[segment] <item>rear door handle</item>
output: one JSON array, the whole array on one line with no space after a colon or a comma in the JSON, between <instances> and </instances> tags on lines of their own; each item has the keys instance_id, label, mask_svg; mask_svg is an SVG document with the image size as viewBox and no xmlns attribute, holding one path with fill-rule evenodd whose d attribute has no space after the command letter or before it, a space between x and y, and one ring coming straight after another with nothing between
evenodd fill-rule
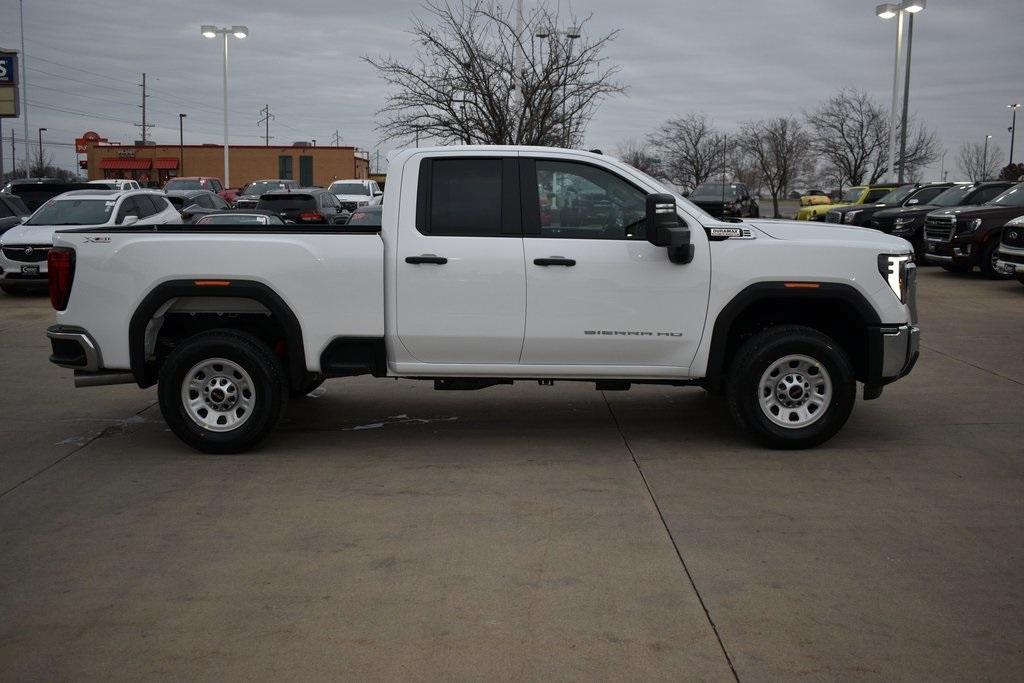
<instances>
[{"instance_id":1,"label":"rear door handle","mask_svg":"<svg viewBox=\"0 0 1024 683\"><path fill-rule=\"evenodd\" d=\"M409 256L405 258L405 263L416 264L433 264L442 265L448 263L448 258L439 256L432 254L424 254L419 256Z\"/></svg>"},{"instance_id":2,"label":"rear door handle","mask_svg":"<svg viewBox=\"0 0 1024 683\"><path fill-rule=\"evenodd\" d=\"M533 261L535 265L542 266L562 266L571 267L576 265L576 260L559 256L553 256L546 258L537 258Z\"/></svg>"}]
</instances>

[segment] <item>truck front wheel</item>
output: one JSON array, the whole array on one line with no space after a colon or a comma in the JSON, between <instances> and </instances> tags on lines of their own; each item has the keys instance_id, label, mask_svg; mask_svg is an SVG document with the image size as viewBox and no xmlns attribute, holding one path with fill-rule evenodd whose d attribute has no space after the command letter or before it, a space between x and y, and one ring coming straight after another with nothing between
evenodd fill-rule
<instances>
[{"instance_id":1,"label":"truck front wheel","mask_svg":"<svg viewBox=\"0 0 1024 683\"><path fill-rule=\"evenodd\" d=\"M287 379L280 361L266 344L254 336L234 330L214 330L196 335L180 343L167 359L160 371L158 393L161 411L168 426L185 443L201 452L220 454L244 452L265 438L276 425L287 401Z\"/></svg>"},{"instance_id":2,"label":"truck front wheel","mask_svg":"<svg viewBox=\"0 0 1024 683\"><path fill-rule=\"evenodd\" d=\"M811 328L795 325L781 325L759 332L745 342L736 353L727 379L726 393L731 413L740 426L763 445L771 448L794 449L810 448L826 441L838 432L852 412L856 395L856 379L852 365L846 353L833 339Z\"/></svg>"}]
</instances>

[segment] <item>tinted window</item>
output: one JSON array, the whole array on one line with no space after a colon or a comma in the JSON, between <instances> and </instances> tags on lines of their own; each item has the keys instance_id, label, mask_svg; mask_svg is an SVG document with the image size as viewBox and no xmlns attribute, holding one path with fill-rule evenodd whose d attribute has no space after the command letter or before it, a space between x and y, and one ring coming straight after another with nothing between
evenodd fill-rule
<instances>
[{"instance_id":1,"label":"tinted window","mask_svg":"<svg viewBox=\"0 0 1024 683\"><path fill-rule=\"evenodd\" d=\"M728 200L742 194L737 184L726 184L709 182L701 185L696 188L691 195L691 199L713 200L717 198L720 202L723 196Z\"/></svg>"},{"instance_id":2,"label":"tinted window","mask_svg":"<svg viewBox=\"0 0 1024 683\"><path fill-rule=\"evenodd\" d=\"M840 200L841 203L852 203L857 201L864 189L863 187L853 187L846 191L842 196Z\"/></svg>"},{"instance_id":3,"label":"tinted window","mask_svg":"<svg viewBox=\"0 0 1024 683\"><path fill-rule=\"evenodd\" d=\"M7 205L11 208L15 215L23 216L27 216L31 213L19 197L12 195L5 198Z\"/></svg>"},{"instance_id":4,"label":"tinted window","mask_svg":"<svg viewBox=\"0 0 1024 683\"><path fill-rule=\"evenodd\" d=\"M1007 188L1000 186L989 186L981 189L969 198L972 204L979 204L988 202L1003 192Z\"/></svg>"},{"instance_id":5,"label":"tinted window","mask_svg":"<svg viewBox=\"0 0 1024 683\"><path fill-rule=\"evenodd\" d=\"M1020 184L1007 190L992 200L990 203L1003 206L1024 206L1024 184Z\"/></svg>"},{"instance_id":6,"label":"tinted window","mask_svg":"<svg viewBox=\"0 0 1024 683\"><path fill-rule=\"evenodd\" d=\"M434 159L433 164L430 197L430 233L442 235L496 236L501 234L501 206L502 162L497 159Z\"/></svg>"},{"instance_id":7,"label":"tinted window","mask_svg":"<svg viewBox=\"0 0 1024 683\"><path fill-rule=\"evenodd\" d=\"M10 217L14 215L5 202L0 201L0 217Z\"/></svg>"},{"instance_id":8,"label":"tinted window","mask_svg":"<svg viewBox=\"0 0 1024 683\"><path fill-rule=\"evenodd\" d=\"M123 222L126 216L131 215L139 216L139 209L131 196L123 200L119 209L118 210L116 222L119 224Z\"/></svg>"},{"instance_id":9,"label":"tinted window","mask_svg":"<svg viewBox=\"0 0 1024 683\"><path fill-rule=\"evenodd\" d=\"M186 198L177 195L175 196L168 196L166 199L173 207L179 211L185 207L186 203Z\"/></svg>"},{"instance_id":10,"label":"tinted window","mask_svg":"<svg viewBox=\"0 0 1024 683\"><path fill-rule=\"evenodd\" d=\"M621 178L603 169L588 165L569 162L539 160L536 165L538 190L540 201L541 236L567 238L612 239L643 239L645 235L646 195Z\"/></svg>"},{"instance_id":11,"label":"tinted window","mask_svg":"<svg viewBox=\"0 0 1024 683\"><path fill-rule=\"evenodd\" d=\"M214 192L220 192L223 188L221 184L218 180L214 179L209 179L209 184L210 188L209 189Z\"/></svg>"},{"instance_id":12,"label":"tinted window","mask_svg":"<svg viewBox=\"0 0 1024 683\"><path fill-rule=\"evenodd\" d=\"M878 202L880 198L885 196L891 192L891 189L887 188L880 188L869 190L863 203L873 203Z\"/></svg>"},{"instance_id":13,"label":"tinted window","mask_svg":"<svg viewBox=\"0 0 1024 683\"><path fill-rule=\"evenodd\" d=\"M144 218L152 215L156 212L154 207L148 196L142 195L133 197L138 213L139 219Z\"/></svg>"},{"instance_id":14,"label":"tinted window","mask_svg":"<svg viewBox=\"0 0 1024 683\"><path fill-rule=\"evenodd\" d=\"M157 213L161 212L168 208L168 203L166 198L160 196L154 195L149 195L149 199L153 204L156 209Z\"/></svg>"},{"instance_id":15,"label":"tinted window","mask_svg":"<svg viewBox=\"0 0 1024 683\"><path fill-rule=\"evenodd\" d=\"M913 192L917 187L913 185L906 185L885 193L876 201L883 204L894 205L899 204ZM869 199L869 202L875 200ZM869 197L873 196L869 193Z\"/></svg>"},{"instance_id":16,"label":"tinted window","mask_svg":"<svg viewBox=\"0 0 1024 683\"><path fill-rule=\"evenodd\" d=\"M917 199L919 204L928 204L940 194L944 192L947 188L941 187L929 187L924 189L923 189L912 196L912 199Z\"/></svg>"},{"instance_id":17,"label":"tinted window","mask_svg":"<svg viewBox=\"0 0 1024 683\"><path fill-rule=\"evenodd\" d=\"M183 179L173 179L168 181L164 187L164 189L169 191L178 190L196 190L203 189L202 185L199 180Z\"/></svg>"},{"instance_id":18,"label":"tinted window","mask_svg":"<svg viewBox=\"0 0 1024 683\"><path fill-rule=\"evenodd\" d=\"M336 194L353 195L369 195L370 193L369 189L362 184L358 183L337 182L330 184L329 191Z\"/></svg>"},{"instance_id":19,"label":"tinted window","mask_svg":"<svg viewBox=\"0 0 1024 683\"><path fill-rule=\"evenodd\" d=\"M294 193L282 195L265 195L258 201L258 208L278 212L294 210L298 211L315 210L316 204L314 197L310 194Z\"/></svg>"},{"instance_id":20,"label":"tinted window","mask_svg":"<svg viewBox=\"0 0 1024 683\"><path fill-rule=\"evenodd\" d=\"M227 209L231 207L228 202L222 198L216 195L211 195L207 197L211 203L213 208L218 209Z\"/></svg>"}]
</instances>

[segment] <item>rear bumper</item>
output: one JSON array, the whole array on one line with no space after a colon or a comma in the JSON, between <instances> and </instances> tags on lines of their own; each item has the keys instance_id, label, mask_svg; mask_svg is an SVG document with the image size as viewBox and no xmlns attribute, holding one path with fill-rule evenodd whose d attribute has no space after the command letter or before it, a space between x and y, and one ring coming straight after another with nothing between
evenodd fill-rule
<instances>
[{"instance_id":1,"label":"rear bumper","mask_svg":"<svg viewBox=\"0 0 1024 683\"><path fill-rule=\"evenodd\" d=\"M902 325L873 327L869 329L868 346L868 376L865 382L864 395L865 399L877 398L881 393L882 387L909 374L918 360L920 349L920 329L912 323Z\"/></svg>"},{"instance_id":2,"label":"rear bumper","mask_svg":"<svg viewBox=\"0 0 1024 683\"><path fill-rule=\"evenodd\" d=\"M99 348L95 341L87 331L79 327L60 325L52 325L47 330L47 336L51 342L52 353L49 358L50 362L62 367L88 372L99 372L102 368L102 356Z\"/></svg>"}]
</instances>

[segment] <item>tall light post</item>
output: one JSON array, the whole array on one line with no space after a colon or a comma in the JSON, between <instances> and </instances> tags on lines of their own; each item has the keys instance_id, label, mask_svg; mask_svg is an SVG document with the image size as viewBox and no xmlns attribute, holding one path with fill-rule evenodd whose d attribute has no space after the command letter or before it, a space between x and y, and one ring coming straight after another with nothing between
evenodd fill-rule
<instances>
[{"instance_id":1,"label":"tall light post","mask_svg":"<svg viewBox=\"0 0 1024 683\"><path fill-rule=\"evenodd\" d=\"M1013 164L1015 136L1015 122L1017 110L1021 107L1021 103L1015 103L1006 106L1011 109L1012 113L1011 125L1009 129L1011 136L1009 158L1009 164Z\"/></svg>"},{"instance_id":2,"label":"tall light post","mask_svg":"<svg viewBox=\"0 0 1024 683\"><path fill-rule=\"evenodd\" d=\"M201 34L204 38L213 39L220 35L223 40L223 97L224 151L224 175L223 182L225 187L230 187L229 154L228 96L228 37L233 36L239 39L245 39L249 33L247 27L237 25L229 27L219 28L212 25L202 25Z\"/></svg>"},{"instance_id":3,"label":"tall light post","mask_svg":"<svg viewBox=\"0 0 1024 683\"><path fill-rule=\"evenodd\" d=\"M23 131L25 147L24 160L26 178L30 176L30 145L28 141L29 128L28 115L26 65L25 41L23 0L19 0L19 14L20 28L21 50L19 57L21 65L21 76L20 87L22 98L22 106L21 115L23 122ZM12 172L16 171L15 170L12 163Z\"/></svg>"},{"instance_id":4,"label":"tall light post","mask_svg":"<svg viewBox=\"0 0 1024 683\"><path fill-rule=\"evenodd\" d=\"M907 0L899 4L886 3L876 6L876 16L886 20L897 17L897 34L890 117L888 174L890 179L897 179L901 184L904 180L907 128L908 122L910 74L914 15L926 8L926 0ZM904 29L904 15L908 16L907 44L904 83L904 94L900 130L899 170L897 178L896 169L897 157L895 147L896 141L899 71Z\"/></svg>"},{"instance_id":5,"label":"tall light post","mask_svg":"<svg viewBox=\"0 0 1024 683\"><path fill-rule=\"evenodd\" d=\"M179 113L179 163L178 176L184 176L183 157L183 121L188 115L184 113Z\"/></svg>"},{"instance_id":6,"label":"tall light post","mask_svg":"<svg viewBox=\"0 0 1024 683\"><path fill-rule=\"evenodd\" d=\"M42 133L48 130L48 129L44 127L40 127L38 130L39 158L39 166L40 174L44 173L44 163L43 144Z\"/></svg>"},{"instance_id":7,"label":"tall light post","mask_svg":"<svg viewBox=\"0 0 1024 683\"><path fill-rule=\"evenodd\" d=\"M542 40L546 39L550 39L555 36L561 36L567 39L569 56L571 52L572 42L581 37L580 27L573 26L566 29L560 29L553 27L538 31L534 36ZM566 101L567 97L567 84L563 84L562 110L563 126L563 146L568 148L570 143L570 128L568 124L567 117ZM552 46L549 45L548 55L550 60L552 52ZM543 42L541 48L541 56L543 47Z\"/></svg>"},{"instance_id":8,"label":"tall light post","mask_svg":"<svg viewBox=\"0 0 1024 683\"><path fill-rule=\"evenodd\" d=\"M987 157L987 153L989 141L992 137L992 135L986 135L985 138L983 155L982 176L981 180L983 181L988 179Z\"/></svg>"}]
</instances>

